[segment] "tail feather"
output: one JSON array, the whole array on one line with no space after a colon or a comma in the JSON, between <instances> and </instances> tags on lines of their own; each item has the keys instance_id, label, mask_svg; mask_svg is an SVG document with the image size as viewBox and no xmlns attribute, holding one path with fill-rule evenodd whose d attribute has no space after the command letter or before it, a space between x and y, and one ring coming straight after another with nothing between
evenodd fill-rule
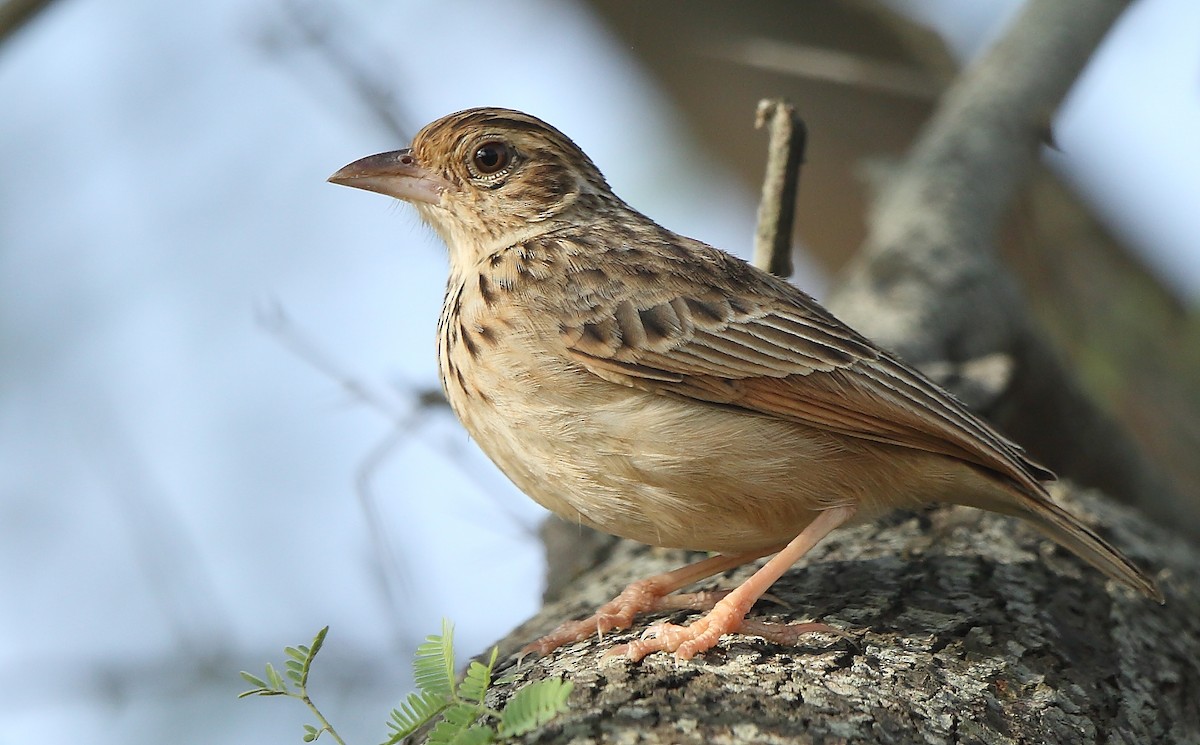
<instances>
[{"instance_id":1,"label":"tail feather","mask_svg":"<svg viewBox=\"0 0 1200 745\"><path fill-rule=\"evenodd\" d=\"M1154 581L1143 571L1074 516L1054 502L1043 487L1033 491L1020 484L989 477L985 483L973 478L968 488L954 491L954 502L1024 519L1048 537L1111 578L1120 582L1160 603L1164 603L1164 597Z\"/></svg>"},{"instance_id":2,"label":"tail feather","mask_svg":"<svg viewBox=\"0 0 1200 745\"><path fill-rule=\"evenodd\" d=\"M1043 533L1108 576L1136 590L1160 603L1164 603L1164 597L1154 581L1142 570L1067 511L1048 499L1035 500L1027 498L1022 501L1024 509L1018 514L1029 521Z\"/></svg>"}]
</instances>

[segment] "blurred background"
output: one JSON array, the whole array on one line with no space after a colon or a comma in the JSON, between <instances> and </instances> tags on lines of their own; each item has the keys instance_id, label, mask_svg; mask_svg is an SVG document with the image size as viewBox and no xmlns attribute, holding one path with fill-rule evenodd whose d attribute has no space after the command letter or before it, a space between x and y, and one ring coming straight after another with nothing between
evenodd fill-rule
<instances>
[{"instance_id":1,"label":"blurred background","mask_svg":"<svg viewBox=\"0 0 1200 745\"><path fill-rule=\"evenodd\" d=\"M796 282L820 297L862 240L869 196L932 110L940 92L1021 6L1016 0L831 0L816 2L533 0L505 3L270 0L178 4L141 0L0 0L0 376L0 742L296 742L308 714L291 700L236 700L241 668L255 672L329 623L332 627L311 686L324 711L353 743L381 742L387 710L408 690L411 651L448 616L456 623L461 654L477 653L538 608L544 567L536 530L542 514L480 455L435 395L434 329L445 279L444 250L407 207L323 181L336 168L363 155L398 148L424 123L458 109L487 104L523 109L555 124L590 154L622 197L666 226L743 255L749 251L766 137L752 128L756 100L781 94L795 101L811 132L798 213ZM1088 386L1188 498L1200 500L1200 251L1200 5L1190 0L1138 0L1120 21L1053 122L1056 148L1015 207L1001 245L1039 317Z\"/></svg>"}]
</instances>

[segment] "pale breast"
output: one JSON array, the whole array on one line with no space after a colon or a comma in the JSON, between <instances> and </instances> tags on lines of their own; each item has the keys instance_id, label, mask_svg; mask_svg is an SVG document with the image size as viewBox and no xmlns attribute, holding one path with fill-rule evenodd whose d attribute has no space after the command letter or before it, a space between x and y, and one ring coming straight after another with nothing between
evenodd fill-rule
<instances>
[{"instance_id":1,"label":"pale breast","mask_svg":"<svg viewBox=\"0 0 1200 745\"><path fill-rule=\"evenodd\" d=\"M586 494L579 495L578 481L587 467L584 463L569 476L570 452L580 440L587 386L574 370L564 369L567 361L550 359L540 341L544 324L532 318L509 297L494 277L483 271L455 273L448 285L438 329L438 356L442 385L449 403L469 434L492 460L522 490L549 509L568 519L591 523L573 504L588 499Z\"/></svg>"},{"instance_id":2,"label":"pale breast","mask_svg":"<svg viewBox=\"0 0 1200 745\"><path fill-rule=\"evenodd\" d=\"M726 552L742 552L787 542L806 526L819 510L852 502L866 518L905 498L894 493L897 483L923 487L912 473L896 473L898 460L871 443L852 441L789 421L691 400L662 395L604 380L576 364L559 347L556 322L523 306L518 294L506 292L498 277L482 271L456 273L449 286L439 328L439 356L443 384L449 401L470 435L496 464L526 494L564 518L649 544ZM929 478L937 478L936 464L927 464ZM915 490L910 501L922 501Z\"/></svg>"}]
</instances>

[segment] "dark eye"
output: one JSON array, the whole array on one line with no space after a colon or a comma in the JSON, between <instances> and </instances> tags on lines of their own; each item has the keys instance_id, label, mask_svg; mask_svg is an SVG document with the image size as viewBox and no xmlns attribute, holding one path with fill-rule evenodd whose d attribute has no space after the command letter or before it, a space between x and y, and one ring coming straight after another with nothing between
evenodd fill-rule
<instances>
[{"instance_id":1,"label":"dark eye","mask_svg":"<svg viewBox=\"0 0 1200 745\"><path fill-rule=\"evenodd\" d=\"M482 144L475 150L472 160L475 169L481 175L491 175L499 172L509 166L512 160L512 152L507 144L497 141L490 141Z\"/></svg>"}]
</instances>

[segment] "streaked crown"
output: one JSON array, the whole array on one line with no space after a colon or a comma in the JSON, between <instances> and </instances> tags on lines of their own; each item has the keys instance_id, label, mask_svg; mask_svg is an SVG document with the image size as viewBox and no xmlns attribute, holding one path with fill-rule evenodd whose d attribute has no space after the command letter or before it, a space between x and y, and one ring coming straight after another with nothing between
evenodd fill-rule
<instances>
[{"instance_id":1,"label":"streaked crown","mask_svg":"<svg viewBox=\"0 0 1200 745\"><path fill-rule=\"evenodd\" d=\"M446 240L453 252L463 242L490 242L508 234L525 233L563 216L580 200L611 202L616 200L606 180L588 156L568 137L544 121L519 111L496 108L475 108L448 115L425 126L415 137L410 148L413 157L421 167L445 180L448 187L438 205L417 204L423 218L430 222ZM578 223L579 213L571 217Z\"/></svg>"}]
</instances>

